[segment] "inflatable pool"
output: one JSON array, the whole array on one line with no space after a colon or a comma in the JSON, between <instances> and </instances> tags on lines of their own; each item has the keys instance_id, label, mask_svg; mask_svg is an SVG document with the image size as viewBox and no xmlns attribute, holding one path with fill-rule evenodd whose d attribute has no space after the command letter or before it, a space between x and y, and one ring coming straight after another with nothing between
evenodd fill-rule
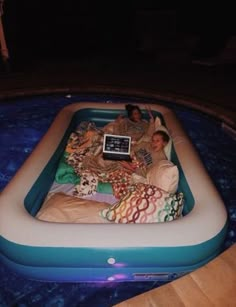
<instances>
[{"instance_id":1,"label":"inflatable pool","mask_svg":"<svg viewBox=\"0 0 236 307\"><path fill-rule=\"evenodd\" d=\"M221 252L227 229L227 215L225 207L219 195L192 144L175 115L171 110L165 107L153 104L151 107L156 116L160 117L163 123L168 129L172 138L171 159L178 167L180 176L178 190L184 194L184 203L183 216L171 222L144 224L91 224L57 223L43 221L35 218L54 181L59 162L63 154L69 137L80 122L85 120L94 122L97 126L101 127L115 119L124 109L124 104L98 103L74 103L62 109L43 138L30 156L3 191L0 196L0 236L1 259L9 268L28 278L47 281L124 281L147 280L170 280L194 270L208 262Z\"/></svg>"}]
</instances>

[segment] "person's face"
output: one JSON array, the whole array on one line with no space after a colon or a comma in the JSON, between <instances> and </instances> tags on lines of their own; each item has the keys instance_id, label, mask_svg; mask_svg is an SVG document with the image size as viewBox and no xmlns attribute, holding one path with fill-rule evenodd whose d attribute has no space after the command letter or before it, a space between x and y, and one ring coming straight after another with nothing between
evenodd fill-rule
<instances>
[{"instance_id":1,"label":"person's face","mask_svg":"<svg viewBox=\"0 0 236 307\"><path fill-rule=\"evenodd\" d=\"M141 116L140 112L136 109L134 109L132 113L132 120L135 122L139 122L141 120Z\"/></svg>"},{"instance_id":2,"label":"person's face","mask_svg":"<svg viewBox=\"0 0 236 307\"><path fill-rule=\"evenodd\" d=\"M166 143L163 139L164 138L160 135L158 134L154 134L156 135L153 135L152 140L152 144L151 142L152 149L156 152L161 150L165 147Z\"/></svg>"}]
</instances>

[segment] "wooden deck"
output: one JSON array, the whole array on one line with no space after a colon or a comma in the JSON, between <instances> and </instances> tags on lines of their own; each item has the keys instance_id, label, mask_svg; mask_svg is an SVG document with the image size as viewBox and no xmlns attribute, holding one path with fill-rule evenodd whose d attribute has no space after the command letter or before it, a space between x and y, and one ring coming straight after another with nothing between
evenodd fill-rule
<instances>
[{"instance_id":1,"label":"wooden deck","mask_svg":"<svg viewBox=\"0 0 236 307\"><path fill-rule=\"evenodd\" d=\"M189 274L170 283L123 302L114 306L119 307L144 307L148 306L153 307L168 307L166 306L175 307L181 307L185 306L198 307L209 307L213 306L226 307L236 307L236 243L219 256L201 268Z\"/></svg>"}]
</instances>

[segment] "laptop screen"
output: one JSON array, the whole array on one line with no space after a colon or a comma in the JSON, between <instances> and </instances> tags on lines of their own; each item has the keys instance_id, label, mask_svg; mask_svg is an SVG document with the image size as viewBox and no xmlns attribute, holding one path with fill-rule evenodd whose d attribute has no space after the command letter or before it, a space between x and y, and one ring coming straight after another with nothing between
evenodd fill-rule
<instances>
[{"instance_id":1,"label":"laptop screen","mask_svg":"<svg viewBox=\"0 0 236 307\"><path fill-rule=\"evenodd\" d=\"M130 155L131 145L131 137L129 136L114 135L108 134L104 134L103 151L103 153L109 153L123 155Z\"/></svg>"}]
</instances>

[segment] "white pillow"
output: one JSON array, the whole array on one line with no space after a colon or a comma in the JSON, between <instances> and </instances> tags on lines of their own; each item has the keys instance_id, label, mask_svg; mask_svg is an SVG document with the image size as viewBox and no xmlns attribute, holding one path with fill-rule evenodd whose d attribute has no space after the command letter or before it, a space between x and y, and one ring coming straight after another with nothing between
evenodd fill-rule
<instances>
[{"instance_id":1,"label":"white pillow","mask_svg":"<svg viewBox=\"0 0 236 307\"><path fill-rule=\"evenodd\" d=\"M54 194L47 198L39 211L35 217L41 220L50 222L67 223L109 223L105 220L99 215L100 211L111 206L107 203L84 199L71 196L65 194L60 192Z\"/></svg>"},{"instance_id":2,"label":"white pillow","mask_svg":"<svg viewBox=\"0 0 236 307\"><path fill-rule=\"evenodd\" d=\"M177 166L172 163L171 161L167 160L162 160L158 162L158 163L151 167L147 174L147 183L155 186L162 189L167 192L175 194L174 193L177 191L179 179L179 172Z\"/></svg>"}]
</instances>

